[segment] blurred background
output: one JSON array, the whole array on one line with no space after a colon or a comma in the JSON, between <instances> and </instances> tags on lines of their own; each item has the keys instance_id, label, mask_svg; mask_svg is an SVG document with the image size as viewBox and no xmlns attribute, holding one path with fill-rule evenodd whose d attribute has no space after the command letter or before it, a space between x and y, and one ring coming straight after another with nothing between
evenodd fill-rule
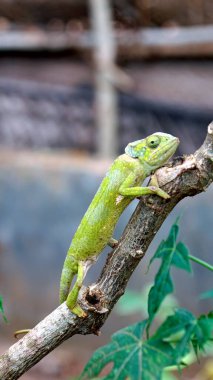
<instances>
[{"instance_id":1,"label":"blurred background","mask_svg":"<svg viewBox=\"0 0 213 380\"><path fill-rule=\"evenodd\" d=\"M111 162L132 141L143 138L155 131L171 132L182 140L177 155L193 153L205 139L208 124L213 120L213 4L211 0L89 0L14 0L0 0L0 293L4 299L4 305L9 324L1 323L0 351L2 352L14 343L13 332L18 329L32 327L58 306L58 294L60 275L64 259L72 237L79 223ZM168 218L153 242L146 257L131 278L129 289L140 292L146 284L152 283L157 266L150 269L149 274L145 274L149 260L161 240L167 236L170 227L178 215L182 217L180 238L188 245L192 254L212 263L213 191L212 186L206 193L183 201ZM56 350L26 374L22 376L23 380L67 379L69 375L79 374L93 350L108 341L111 333L142 318L140 313L124 314L120 309L113 312L102 330L102 336L76 336ZM173 273L176 285L175 296L180 307L188 307L196 316L213 308L210 300L198 300L199 294L212 288L211 273L194 263L194 277L178 270ZM209 380L208 360L186 371L186 378ZM86 283L91 283L97 279L109 248L87 275ZM115 237L119 237L136 205L136 200L124 213L116 230Z\"/></svg>"}]
</instances>

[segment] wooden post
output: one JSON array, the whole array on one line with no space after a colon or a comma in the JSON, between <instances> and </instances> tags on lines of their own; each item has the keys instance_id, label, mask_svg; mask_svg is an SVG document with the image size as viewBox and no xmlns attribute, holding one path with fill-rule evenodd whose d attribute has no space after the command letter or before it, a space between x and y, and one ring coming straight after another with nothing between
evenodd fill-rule
<instances>
[{"instance_id":1,"label":"wooden post","mask_svg":"<svg viewBox=\"0 0 213 380\"><path fill-rule=\"evenodd\" d=\"M117 154L118 140L117 132L118 128L117 103L117 95L113 84L114 78L114 64L116 53L115 39L113 35L112 20L112 16L110 6L110 2L107 0L90 0L90 5L91 21L93 32L93 41L95 68L96 98L96 114L97 138L98 154L102 157L112 157Z\"/></svg>"}]
</instances>

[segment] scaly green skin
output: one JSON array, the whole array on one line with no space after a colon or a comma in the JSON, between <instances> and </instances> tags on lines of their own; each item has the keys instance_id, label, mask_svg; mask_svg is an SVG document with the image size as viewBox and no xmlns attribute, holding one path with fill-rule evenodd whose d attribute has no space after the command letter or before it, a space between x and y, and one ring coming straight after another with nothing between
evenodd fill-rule
<instances>
[{"instance_id":1,"label":"scaly green skin","mask_svg":"<svg viewBox=\"0 0 213 380\"><path fill-rule=\"evenodd\" d=\"M179 143L178 139L170 135L158 132L144 139L128 144L123 155L119 156L114 162L106 175L83 218L73 238L65 260L61 278L60 293L60 302L67 301L67 306L75 313L80 316L84 316L84 313L77 303L77 297L87 270L110 241L112 237L115 227L120 216L132 200L136 197L148 194L156 194L166 199L170 196L159 188L155 177L152 181L152 186L144 187L140 186L144 179L150 175L158 168L162 166L174 153ZM69 291L73 278L77 273L77 279L70 293Z\"/></svg>"}]
</instances>

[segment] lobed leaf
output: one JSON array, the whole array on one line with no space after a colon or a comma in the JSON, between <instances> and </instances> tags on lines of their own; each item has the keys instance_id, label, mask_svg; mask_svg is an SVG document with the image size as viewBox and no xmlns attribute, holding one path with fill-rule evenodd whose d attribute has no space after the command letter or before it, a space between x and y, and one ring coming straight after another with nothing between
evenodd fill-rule
<instances>
[{"instance_id":1,"label":"lobed leaf","mask_svg":"<svg viewBox=\"0 0 213 380\"><path fill-rule=\"evenodd\" d=\"M172 280L170 274L170 269L172 265L189 272L191 271L188 248L181 242L177 243L177 238L179 230L178 222L176 221L171 228L167 239L162 241L153 257L150 261L150 265L155 259L160 258L162 261L159 269L155 277L154 285L152 287L149 294L148 301L148 305L149 321L147 331L152 322L161 304L167 295L173 291L173 285Z\"/></svg>"},{"instance_id":2,"label":"lobed leaf","mask_svg":"<svg viewBox=\"0 0 213 380\"><path fill-rule=\"evenodd\" d=\"M123 329L114 334L110 343L96 351L91 357L79 379L80 380L91 380L97 377L109 363L113 363L113 367L111 371L100 379L105 380L161 380L165 369L172 366L178 367L183 366L183 360L191 350L191 344L201 347L211 339L212 330L213 314L211 313L207 316L202 316L198 319L190 312L184 309L177 309L174 314L169 316L161 326L157 330L153 336L146 340L142 340L147 321L143 321Z\"/></svg>"},{"instance_id":3,"label":"lobed leaf","mask_svg":"<svg viewBox=\"0 0 213 380\"><path fill-rule=\"evenodd\" d=\"M155 282L153 286L151 288L149 293L148 302L149 326L150 325L156 314L161 304L166 296L173 291L173 284L170 276L169 269L169 264L167 259L167 263L165 260L164 262L161 266L155 278Z\"/></svg>"},{"instance_id":4,"label":"lobed leaf","mask_svg":"<svg viewBox=\"0 0 213 380\"><path fill-rule=\"evenodd\" d=\"M79 379L82 380L91 379L98 376L102 370L108 363L113 362L114 364L110 373L101 379L125 380L130 376L131 380L137 380L141 378L142 354L142 337L146 323L146 321L141 322L123 329L112 335L112 341L107 345L97 350L91 357Z\"/></svg>"},{"instance_id":5,"label":"lobed leaf","mask_svg":"<svg viewBox=\"0 0 213 380\"><path fill-rule=\"evenodd\" d=\"M197 356L200 350L204 350L204 347L208 341L212 340L213 336L213 312L211 312L207 315L202 315L197 319L197 323L194 330L194 334L192 340L193 347L196 354Z\"/></svg>"},{"instance_id":6,"label":"lobed leaf","mask_svg":"<svg viewBox=\"0 0 213 380\"><path fill-rule=\"evenodd\" d=\"M176 248L173 256L172 259L171 265L173 265L188 272L190 272L192 271L189 257L189 251L185 244L182 242L178 242L178 245L177 243Z\"/></svg>"},{"instance_id":7,"label":"lobed leaf","mask_svg":"<svg viewBox=\"0 0 213 380\"><path fill-rule=\"evenodd\" d=\"M152 337L152 339L159 340L171 339L173 335L179 333L184 332L184 331L189 325L193 324L193 326L195 326L196 320L192 313L187 310L183 309L177 309L173 315L168 316L166 320L160 326Z\"/></svg>"},{"instance_id":8,"label":"lobed leaf","mask_svg":"<svg viewBox=\"0 0 213 380\"><path fill-rule=\"evenodd\" d=\"M79 380L90 380L99 375L105 366L111 362L113 362L113 367L109 374L101 378L104 380L127 380L137 380L141 379L146 380L160 380L161 378L163 369L167 366L175 364L174 361L174 350L170 344L162 341L150 340L143 341L142 336L146 325L146 321L141 322L121 330L112 336L112 341L107 345L99 349L95 352L86 366Z\"/></svg>"}]
</instances>

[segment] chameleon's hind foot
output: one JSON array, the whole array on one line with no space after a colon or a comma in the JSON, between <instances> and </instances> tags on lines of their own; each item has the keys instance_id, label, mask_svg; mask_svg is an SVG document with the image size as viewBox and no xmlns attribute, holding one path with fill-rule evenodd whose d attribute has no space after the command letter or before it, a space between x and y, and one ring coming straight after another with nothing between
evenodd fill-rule
<instances>
[{"instance_id":1,"label":"chameleon's hind foot","mask_svg":"<svg viewBox=\"0 0 213 380\"><path fill-rule=\"evenodd\" d=\"M87 317L87 313L83 311L83 310L78 304L70 311L72 312L77 315L77 316L81 318L85 318Z\"/></svg>"},{"instance_id":2,"label":"chameleon's hind foot","mask_svg":"<svg viewBox=\"0 0 213 380\"><path fill-rule=\"evenodd\" d=\"M83 281L86 271L84 263L80 262L78 264L78 269L77 278L75 283L72 289L67 298L66 302L67 306L71 311L72 312L80 317L81 317L85 318L87 315L81 308L77 303L78 295L83 283Z\"/></svg>"},{"instance_id":3,"label":"chameleon's hind foot","mask_svg":"<svg viewBox=\"0 0 213 380\"><path fill-rule=\"evenodd\" d=\"M87 315L80 306L76 303L75 295L75 293L73 297L73 293L71 292L68 297L66 303L67 306L71 312L82 318L85 318Z\"/></svg>"}]
</instances>

